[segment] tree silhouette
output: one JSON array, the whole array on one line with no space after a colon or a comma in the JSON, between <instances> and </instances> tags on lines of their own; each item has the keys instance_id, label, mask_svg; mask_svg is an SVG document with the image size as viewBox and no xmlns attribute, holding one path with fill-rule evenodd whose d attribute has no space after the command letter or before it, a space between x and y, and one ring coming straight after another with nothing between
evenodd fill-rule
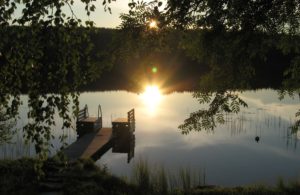
<instances>
[{"instance_id":1,"label":"tree silhouette","mask_svg":"<svg viewBox=\"0 0 300 195\"><path fill-rule=\"evenodd\" d=\"M171 18L173 18L178 26L185 27L193 27L207 29L233 31L256 31L272 33L280 33L285 32L294 34L299 32L299 26L300 6L298 0L250 0L246 1L240 0L223 0L219 1L209 0L168 0L168 9Z\"/></svg>"},{"instance_id":2,"label":"tree silhouette","mask_svg":"<svg viewBox=\"0 0 300 195\"><path fill-rule=\"evenodd\" d=\"M216 122L223 122L215 118L220 112L231 112L231 109L225 110L220 109L226 101L219 101L221 96L228 100L223 91L235 89L240 90L252 88L258 77L263 77L263 75L272 75L272 67L263 73L264 64L270 63L271 53L278 53L286 61L280 66L285 65L285 74L279 76L284 78L282 94L287 93L297 94L299 91L299 73L300 57L299 48L300 42L299 38L300 28L300 3L296 0L251 0L247 1L239 0L223 0L219 1L209 0L168 0L167 7L167 16L175 28L182 29L188 32L184 41L183 45L187 53L202 63L208 64L210 71L200 79L200 91L194 96L199 97L207 96L207 91L215 91L216 95L210 104L208 110L200 110L192 114L180 127L183 133L187 133L193 129L197 130L214 128ZM299 120L293 126L294 132L299 129ZM299 112L295 114L299 118Z\"/></svg>"},{"instance_id":3,"label":"tree silhouette","mask_svg":"<svg viewBox=\"0 0 300 195\"><path fill-rule=\"evenodd\" d=\"M223 124L225 121L224 114L229 113L238 113L240 110L240 106L247 107L247 105L235 92L225 91L221 92L198 92L194 93L194 97L198 100L200 104L208 103L208 108L199 110L195 112L191 113L189 118L185 119L184 123L178 127L182 130L182 134L187 134L191 131L196 130L194 131L199 131L203 130L210 131L214 130L217 124Z\"/></svg>"},{"instance_id":4,"label":"tree silhouette","mask_svg":"<svg viewBox=\"0 0 300 195\"><path fill-rule=\"evenodd\" d=\"M108 59L100 59L92 53L93 45L90 34L93 32L93 21L88 20L84 22L73 13L74 0L51 0L47 1L31 0L5 0L7 1L0 1L0 77L2 78L0 84L0 104L4 114L10 117L16 116L18 112L18 108L21 103L20 98L20 94L24 92L28 93L29 99L28 103L29 109L28 116L29 122L24 128L26 139L36 144L36 153L46 152L49 145L50 140L53 136L51 128L55 124L54 117L55 110L57 110L63 121L62 129L71 127L72 112L75 116L78 109L78 89L88 82L92 81L100 75L102 67L98 66L98 64ZM95 0L81 0L85 5L84 11L88 17L95 10ZM109 4L112 0L102 0L104 9L110 11ZM68 108L73 105L72 111ZM17 13L21 10L21 14Z\"/></svg>"},{"instance_id":5,"label":"tree silhouette","mask_svg":"<svg viewBox=\"0 0 300 195\"><path fill-rule=\"evenodd\" d=\"M21 103L20 96L23 92L29 93L29 122L24 128L26 138L35 143L37 152L45 151L52 136L51 126L55 125L54 114L57 109L63 121L63 128L70 128L72 118L78 112L78 89L83 85L95 80L101 73L104 67L110 65L109 55L114 51L124 59L139 56L150 61L152 58L149 52L172 52L175 48L203 64L209 66L210 70L200 81L200 87L202 95L207 95L207 91L215 91L214 98L211 102L208 110L192 114L197 120L202 117L212 123L207 127L213 127L216 121L222 122L221 112L234 112L238 110L235 104L245 106L245 102L226 90L252 88L251 82L259 72L262 65L267 63L270 53L278 52L284 57L288 56L290 60L286 71L284 84L291 91L299 87L299 82L300 50L299 31L300 5L297 0L251 0L247 1L239 0L167 0L167 10L159 11L160 1L154 1L147 3L130 0L129 5L131 9L129 13L121 15L122 22L120 26L121 32L117 40L123 43L120 48L113 50L109 47L105 53L97 54L91 35L97 34L93 21L83 21L74 14L74 0L7 0L0 2L0 78L0 104L5 115L12 117L16 116ZM85 5L84 10L87 16L96 10L95 0L81 0ZM111 11L109 4L113 0L101 0L106 11ZM158 29L150 29L149 24L151 20L157 21ZM190 125L183 125L181 129L190 129ZM200 122L200 128L207 126ZM178 28L183 30L178 34Z\"/></svg>"}]
</instances>

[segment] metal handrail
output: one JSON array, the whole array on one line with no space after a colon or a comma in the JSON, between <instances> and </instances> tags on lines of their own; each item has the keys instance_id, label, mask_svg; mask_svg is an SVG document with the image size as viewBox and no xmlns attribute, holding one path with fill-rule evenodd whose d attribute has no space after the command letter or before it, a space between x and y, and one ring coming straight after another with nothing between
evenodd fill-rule
<instances>
[{"instance_id":1,"label":"metal handrail","mask_svg":"<svg viewBox=\"0 0 300 195\"><path fill-rule=\"evenodd\" d=\"M102 112L101 105L99 103L98 107L98 118L102 117ZM100 115L101 113L101 116L99 116Z\"/></svg>"},{"instance_id":2,"label":"metal handrail","mask_svg":"<svg viewBox=\"0 0 300 195\"><path fill-rule=\"evenodd\" d=\"M84 108L85 114L84 112L85 118L89 117L89 115L88 108L87 103Z\"/></svg>"}]
</instances>

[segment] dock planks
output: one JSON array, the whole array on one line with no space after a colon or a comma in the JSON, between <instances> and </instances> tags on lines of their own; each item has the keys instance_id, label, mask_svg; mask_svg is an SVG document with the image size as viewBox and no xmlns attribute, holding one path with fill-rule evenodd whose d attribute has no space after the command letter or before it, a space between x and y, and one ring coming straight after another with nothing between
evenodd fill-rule
<instances>
[{"instance_id":1,"label":"dock planks","mask_svg":"<svg viewBox=\"0 0 300 195\"><path fill-rule=\"evenodd\" d=\"M79 159L80 158L95 158L95 157L105 153L111 146L110 147L111 144L112 128L102 128L101 130L93 132L86 134L79 139L68 147L63 151L70 161Z\"/></svg>"},{"instance_id":2,"label":"dock planks","mask_svg":"<svg viewBox=\"0 0 300 195\"><path fill-rule=\"evenodd\" d=\"M129 154L131 147L131 141L135 146L135 139L134 135L132 135L135 129L135 119L134 108L127 113L128 117L126 118L119 118L113 121L112 122L112 128L102 128L102 112L100 104L98 107L98 117L89 117L87 104L84 109L80 110L77 118L76 128L77 126L78 140L62 151L65 154L69 161L74 161L81 158L91 158L95 160L99 159L105 152L112 148L116 151L122 151L123 154L125 150ZM129 162L133 155L129 155L128 155Z\"/></svg>"},{"instance_id":3,"label":"dock planks","mask_svg":"<svg viewBox=\"0 0 300 195\"><path fill-rule=\"evenodd\" d=\"M85 123L83 122L88 123L97 123L99 119L98 117L89 117L85 118L79 121L82 122Z\"/></svg>"},{"instance_id":4,"label":"dock planks","mask_svg":"<svg viewBox=\"0 0 300 195\"><path fill-rule=\"evenodd\" d=\"M112 123L112 124L117 123L128 123L128 119L126 118L119 118L115 119Z\"/></svg>"}]
</instances>

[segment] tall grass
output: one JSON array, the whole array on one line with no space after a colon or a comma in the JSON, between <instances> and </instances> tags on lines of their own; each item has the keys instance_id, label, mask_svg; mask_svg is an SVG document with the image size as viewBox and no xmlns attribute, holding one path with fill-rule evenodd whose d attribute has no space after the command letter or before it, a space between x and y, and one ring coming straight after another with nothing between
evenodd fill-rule
<instances>
[{"instance_id":1,"label":"tall grass","mask_svg":"<svg viewBox=\"0 0 300 195\"><path fill-rule=\"evenodd\" d=\"M206 177L205 170L197 172L193 170L189 167L183 167L172 173L163 166L157 166L151 165L144 159L140 158L137 163L134 164L132 178L133 185L136 185L139 190L142 194L210 194L255 194L300 194L300 181L294 181L285 183L282 178L278 180L277 186L273 187L265 185L255 185L239 187L221 187L206 185L205 181Z\"/></svg>"},{"instance_id":2,"label":"tall grass","mask_svg":"<svg viewBox=\"0 0 300 195\"><path fill-rule=\"evenodd\" d=\"M140 159L138 163L134 166L133 171L133 182L141 189L139 190L148 191L152 189L152 185L150 179L151 178L150 171L147 160Z\"/></svg>"},{"instance_id":3,"label":"tall grass","mask_svg":"<svg viewBox=\"0 0 300 195\"><path fill-rule=\"evenodd\" d=\"M189 192L192 189L199 186L205 185L205 175L201 171L197 172L192 172L189 167L185 168L180 168L175 174L170 172L169 170L166 170L164 166L150 166L147 160L140 158L136 164L134 164L133 169L132 179L133 184L137 185L140 191L146 192L150 192L154 194L168 194L169 192L173 192L181 189L185 192Z\"/></svg>"},{"instance_id":4,"label":"tall grass","mask_svg":"<svg viewBox=\"0 0 300 195\"><path fill-rule=\"evenodd\" d=\"M292 181L286 182L281 178L279 178L277 182L277 191L283 192L287 192L293 194L300 194L300 180L296 181Z\"/></svg>"},{"instance_id":5,"label":"tall grass","mask_svg":"<svg viewBox=\"0 0 300 195\"><path fill-rule=\"evenodd\" d=\"M155 191L156 189L156 193L161 194L167 194L169 190L168 175L166 172L164 167L162 166L161 165L155 173L153 178L152 176L152 181L154 189Z\"/></svg>"}]
</instances>

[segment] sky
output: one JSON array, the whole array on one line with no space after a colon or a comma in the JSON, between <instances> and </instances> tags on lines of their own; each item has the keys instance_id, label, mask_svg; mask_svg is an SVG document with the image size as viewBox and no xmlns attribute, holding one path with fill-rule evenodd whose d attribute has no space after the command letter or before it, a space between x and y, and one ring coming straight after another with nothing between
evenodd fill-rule
<instances>
[{"instance_id":1,"label":"sky","mask_svg":"<svg viewBox=\"0 0 300 195\"><path fill-rule=\"evenodd\" d=\"M97 0L95 4L96 7L96 11L92 13L89 19L95 22L96 27L114 28L118 27L121 23L121 19L119 17L121 13L128 13L129 9L128 4L132 0L120 0L112 1L109 5L112 11L110 15L109 11L104 12L104 8L102 5L102 0ZM80 1L76 1L74 5L74 10L73 10L78 18L81 18L85 20L88 19L85 12L84 7L85 5ZM144 0L144 2L149 2L152 0ZM164 4L166 0L163 0Z\"/></svg>"},{"instance_id":2,"label":"sky","mask_svg":"<svg viewBox=\"0 0 300 195\"><path fill-rule=\"evenodd\" d=\"M75 0L72 9L72 10L78 19L79 17L82 21L91 20L94 22L96 27L113 28L114 28L118 27L121 23L120 14L123 13L128 13L129 11L128 3L132 2L132 0L112 0L110 4L108 4L111 9L111 14L108 10L106 11L105 12L104 7L102 4L103 0L97 0L93 3L96 7L96 11L90 13L92 14L88 17L85 10L85 4L83 3L79 0ZM22 11L25 6L21 4L19 4L17 9L15 13L13 14L13 18L18 18L22 16ZM63 7L63 11L67 16L71 16L71 12L68 6ZM166 0L160 0L163 2L163 6L161 8L166 4ZM143 2L150 2L154 0L152 0L143 0ZM138 0L136 0L137 3Z\"/></svg>"},{"instance_id":3,"label":"sky","mask_svg":"<svg viewBox=\"0 0 300 195\"><path fill-rule=\"evenodd\" d=\"M128 13L129 9L128 4L131 0L122 0L112 1L110 5L109 5L112 11L111 15L108 11L104 11L104 7L102 5L102 1L97 0L95 4L96 8L95 12L92 12L90 18L88 18L96 23L94 24L98 27L113 28L115 28L121 24L121 21L119 17L121 13ZM85 20L88 19L85 12L84 7L85 6L81 1L77 1L74 5L74 10L73 10L78 18L81 18Z\"/></svg>"}]
</instances>

